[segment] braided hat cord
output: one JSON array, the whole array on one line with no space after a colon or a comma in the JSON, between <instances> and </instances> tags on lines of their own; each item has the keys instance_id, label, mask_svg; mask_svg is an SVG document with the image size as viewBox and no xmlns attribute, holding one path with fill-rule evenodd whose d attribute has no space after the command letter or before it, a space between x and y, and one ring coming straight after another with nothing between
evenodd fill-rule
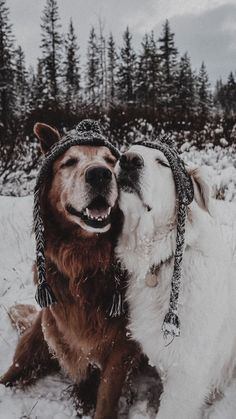
<instances>
[{"instance_id":1,"label":"braided hat cord","mask_svg":"<svg viewBox=\"0 0 236 419\"><path fill-rule=\"evenodd\" d=\"M178 315L178 304L181 280L181 268L184 250L185 236L185 224L187 212L187 206L193 201L194 193L192 181L190 176L186 170L184 164L177 151L169 141L169 136L162 136L156 141L152 143L146 141L142 141L135 143L149 148L159 150L164 154L168 161L173 174L174 181L176 186L178 215L177 216L177 224L176 247L174 259L174 268L171 283L171 289L169 306L169 310L164 319L162 330L165 338L169 336L173 338L180 335L180 323Z\"/></svg>"}]
</instances>

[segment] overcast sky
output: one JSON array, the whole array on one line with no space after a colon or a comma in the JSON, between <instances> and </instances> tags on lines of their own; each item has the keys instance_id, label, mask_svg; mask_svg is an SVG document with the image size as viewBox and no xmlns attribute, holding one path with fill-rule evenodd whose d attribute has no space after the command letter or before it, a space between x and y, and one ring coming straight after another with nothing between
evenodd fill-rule
<instances>
[{"instance_id":1,"label":"overcast sky","mask_svg":"<svg viewBox=\"0 0 236 419\"><path fill-rule=\"evenodd\" d=\"M205 61L211 81L214 83L216 79L221 77L225 80L231 70L236 71L236 0L58 0L59 9L63 32L67 31L69 20L72 15L80 46L80 52L84 60L89 31L92 25L97 25L100 17L104 23L106 33L113 32L116 42L120 45L122 41L122 34L126 26L129 25L133 38L134 45L137 51L141 40L146 31L154 30L157 37L160 35L163 23L168 17L172 29L175 33L176 46L181 54L188 51L192 60L193 68L198 69L202 61ZM10 16L17 42L22 46L26 54L27 63L35 65L36 59L39 54L40 34L40 16L46 0L6 0L10 10Z\"/></svg>"}]
</instances>

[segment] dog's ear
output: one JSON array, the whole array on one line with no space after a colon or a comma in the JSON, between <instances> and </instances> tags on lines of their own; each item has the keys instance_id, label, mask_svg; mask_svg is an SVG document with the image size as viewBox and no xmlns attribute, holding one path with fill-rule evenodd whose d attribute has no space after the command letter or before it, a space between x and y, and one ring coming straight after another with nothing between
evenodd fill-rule
<instances>
[{"instance_id":1,"label":"dog's ear","mask_svg":"<svg viewBox=\"0 0 236 419\"><path fill-rule=\"evenodd\" d=\"M41 148L43 153L46 153L52 145L60 140L60 135L58 131L50 126L46 124L37 122L39 123L35 124L33 129L35 134L40 141Z\"/></svg>"},{"instance_id":2,"label":"dog's ear","mask_svg":"<svg viewBox=\"0 0 236 419\"><path fill-rule=\"evenodd\" d=\"M196 167L198 168L190 169L189 172L190 173L193 184L194 190L194 199L199 206L201 208L206 211L210 214L211 212L211 199L212 193L211 188L209 184L206 179L206 174L202 168Z\"/></svg>"}]
</instances>

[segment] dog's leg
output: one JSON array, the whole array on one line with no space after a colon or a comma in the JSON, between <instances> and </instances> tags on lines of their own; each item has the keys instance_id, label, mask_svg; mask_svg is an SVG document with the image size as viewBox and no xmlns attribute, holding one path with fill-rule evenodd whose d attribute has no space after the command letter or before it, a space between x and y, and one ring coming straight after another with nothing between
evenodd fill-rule
<instances>
[{"instance_id":1,"label":"dog's leg","mask_svg":"<svg viewBox=\"0 0 236 419\"><path fill-rule=\"evenodd\" d=\"M24 386L32 384L39 378L44 376L59 369L59 366L57 360L53 359L51 354L49 352L48 346L44 339L41 324L42 312L40 311L32 326L28 328L24 334L20 337L13 360L12 364L8 370L0 379L0 383L9 386L19 385L20 386Z\"/></svg>"},{"instance_id":2,"label":"dog's leg","mask_svg":"<svg viewBox=\"0 0 236 419\"><path fill-rule=\"evenodd\" d=\"M172 370L164 386L164 390L161 397L160 407L156 419L200 419L202 416L202 412L207 394L208 394L208 382L207 375L203 374L200 378L197 370L193 371L193 369L185 365L179 365L174 371ZM201 368L200 363L199 366Z\"/></svg>"},{"instance_id":3,"label":"dog's leg","mask_svg":"<svg viewBox=\"0 0 236 419\"><path fill-rule=\"evenodd\" d=\"M118 402L120 397L123 385L139 362L140 356L137 346L132 342L127 342L126 345L116 347L111 349L111 353L107 360L105 367L102 372L100 384L98 390L95 419L116 419L117 417Z\"/></svg>"},{"instance_id":4,"label":"dog's leg","mask_svg":"<svg viewBox=\"0 0 236 419\"><path fill-rule=\"evenodd\" d=\"M78 417L82 417L85 415L91 415L94 411L96 406L97 396L97 392L100 380L100 369L93 366L89 364L87 372L87 377L81 380L79 383L75 384L70 392L70 396L73 400L74 405L77 412Z\"/></svg>"}]
</instances>

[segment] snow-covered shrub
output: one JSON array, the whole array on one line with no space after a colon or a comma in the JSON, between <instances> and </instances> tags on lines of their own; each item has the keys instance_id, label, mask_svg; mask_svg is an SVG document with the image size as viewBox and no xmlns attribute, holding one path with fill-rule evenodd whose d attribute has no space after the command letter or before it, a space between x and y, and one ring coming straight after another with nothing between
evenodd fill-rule
<instances>
[{"instance_id":1,"label":"snow-covered shrub","mask_svg":"<svg viewBox=\"0 0 236 419\"><path fill-rule=\"evenodd\" d=\"M231 138L227 137L222 121L215 123L206 123L202 130L198 131L191 130L190 126L179 124L182 129L167 131L167 123L163 123L156 121L155 127L149 122L142 118L138 118L125 122L122 126L116 127L108 116L104 115L101 121L106 135L115 146L119 147L122 152L128 149L133 142L146 139L150 141L159 134L169 132L176 143L185 160L190 161L200 166L206 166L213 185L215 196L219 199L224 199L229 201L236 200L236 147L229 144L236 135L236 126L235 124L230 132ZM23 143L24 147L18 151L17 157L13 156L12 162L8 168L0 177L0 194L7 195L23 196L33 192L36 174L39 162L38 158L39 154L39 150L38 143L28 139Z\"/></svg>"},{"instance_id":2,"label":"snow-covered shrub","mask_svg":"<svg viewBox=\"0 0 236 419\"><path fill-rule=\"evenodd\" d=\"M223 199L227 201L236 201L236 152L234 147L223 148L219 146L214 147L210 144L204 149L198 151L194 146L188 151L183 151L182 156L186 162L190 162L195 164L198 166L204 166L208 174L210 183L212 184L214 196L218 199Z\"/></svg>"}]
</instances>

